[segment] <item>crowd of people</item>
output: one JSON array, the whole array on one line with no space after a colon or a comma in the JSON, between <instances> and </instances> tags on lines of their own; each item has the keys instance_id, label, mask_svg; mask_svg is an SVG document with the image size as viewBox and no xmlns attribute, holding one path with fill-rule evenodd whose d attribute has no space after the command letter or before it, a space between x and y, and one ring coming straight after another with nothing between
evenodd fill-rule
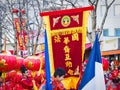
<instances>
[{"instance_id":1,"label":"crowd of people","mask_svg":"<svg viewBox=\"0 0 120 90\"><path fill-rule=\"evenodd\" d=\"M105 81L106 86L107 90L120 90L120 62L117 61L119 60L115 60L110 62L108 63L110 63L109 66L108 70L104 71Z\"/></svg>"},{"instance_id":2,"label":"crowd of people","mask_svg":"<svg viewBox=\"0 0 120 90\"><path fill-rule=\"evenodd\" d=\"M38 73L34 74L23 65L20 67L20 71L16 71L14 70L10 71L5 74L2 74L5 72L0 71L0 90L46 90L46 77L45 72L41 74ZM120 62L116 61L112 61L110 62L109 63L109 68L106 70L104 70L104 74L106 87L106 90L120 90ZM52 90L65 90L64 86L61 82L64 78L64 77L66 74L65 70L62 68L57 68L54 73L54 74L51 79ZM85 69L87 63L83 63L83 74Z\"/></svg>"},{"instance_id":3,"label":"crowd of people","mask_svg":"<svg viewBox=\"0 0 120 90\"><path fill-rule=\"evenodd\" d=\"M105 59L107 60L109 65L106 65L106 68L105 71L103 66L104 73L104 76L105 80L106 90L120 90L120 62L117 60L112 60L112 61ZM85 69L85 68L88 61L85 60L82 67L83 67L83 74Z\"/></svg>"},{"instance_id":4,"label":"crowd of people","mask_svg":"<svg viewBox=\"0 0 120 90\"><path fill-rule=\"evenodd\" d=\"M0 90L46 90L46 86L45 82L46 82L45 78L45 74L40 74L36 73L36 75L33 75L31 71L27 69L22 65L20 69L20 73L19 71L17 72L14 70L11 71L6 73L6 77L5 75L3 79L3 75L2 77L3 73L3 72L0 71ZM63 85L61 82L62 79L63 81L66 72L65 71L63 68L57 68L55 71L51 81L52 90L65 90L65 89Z\"/></svg>"}]
</instances>

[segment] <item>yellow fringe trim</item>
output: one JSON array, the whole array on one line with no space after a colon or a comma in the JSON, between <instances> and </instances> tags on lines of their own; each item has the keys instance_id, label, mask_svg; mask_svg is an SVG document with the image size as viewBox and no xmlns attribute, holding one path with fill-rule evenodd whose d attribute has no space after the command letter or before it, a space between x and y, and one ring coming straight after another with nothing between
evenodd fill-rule
<instances>
[{"instance_id":1,"label":"yellow fringe trim","mask_svg":"<svg viewBox=\"0 0 120 90\"><path fill-rule=\"evenodd\" d=\"M69 78L65 78L62 82L65 88L68 89L77 89L77 85L80 78L78 77L67 77Z\"/></svg>"}]
</instances>

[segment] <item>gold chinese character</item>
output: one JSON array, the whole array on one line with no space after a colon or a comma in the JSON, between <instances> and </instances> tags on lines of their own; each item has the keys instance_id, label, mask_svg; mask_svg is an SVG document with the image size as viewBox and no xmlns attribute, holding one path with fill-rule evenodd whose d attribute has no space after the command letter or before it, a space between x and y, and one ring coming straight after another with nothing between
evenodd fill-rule
<instances>
[{"instance_id":1,"label":"gold chinese character","mask_svg":"<svg viewBox=\"0 0 120 90\"><path fill-rule=\"evenodd\" d=\"M70 55L71 54L65 54L65 60L71 60Z\"/></svg>"},{"instance_id":2,"label":"gold chinese character","mask_svg":"<svg viewBox=\"0 0 120 90\"><path fill-rule=\"evenodd\" d=\"M55 36L54 37L54 42L57 43L61 42L61 39L59 35Z\"/></svg>"},{"instance_id":3,"label":"gold chinese character","mask_svg":"<svg viewBox=\"0 0 120 90\"><path fill-rule=\"evenodd\" d=\"M73 70L69 69L68 72L68 74L73 75Z\"/></svg>"},{"instance_id":4,"label":"gold chinese character","mask_svg":"<svg viewBox=\"0 0 120 90\"><path fill-rule=\"evenodd\" d=\"M76 41L74 40L79 41L79 38L78 33L74 33L72 36L72 41Z\"/></svg>"},{"instance_id":5,"label":"gold chinese character","mask_svg":"<svg viewBox=\"0 0 120 90\"><path fill-rule=\"evenodd\" d=\"M64 49L65 54L66 53L70 53L70 50L69 46L65 46Z\"/></svg>"},{"instance_id":6,"label":"gold chinese character","mask_svg":"<svg viewBox=\"0 0 120 90\"><path fill-rule=\"evenodd\" d=\"M20 33L20 26L18 22L16 22L16 28L19 33Z\"/></svg>"},{"instance_id":7,"label":"gold chinese character","mask_svg":"<svg viewBox=\"0 0 120 90\"><path fill-rule=\"evenodd\" d=\"M22 44L22 39L19 35L19 41L21 47L23 43Z\"/></svg>"},{"instance_id":8,"label":"gold chinese character","mask_svg":"<svg viewBox=\"0 0 120 90\"><path fill-rule=\"evenodd\" d=\"M69 38L67 37L64 38L64 43L67 44L70 42Z\"/></svg>"},{"instance_id":9,"label":"gold chinese character","mask_svg":"<svg viewBox=\"0 0 120 90\"><path fill-rule=\"evenodd\" d=\"M72 66L72 62L70 61L66 61L65 63L66 67L71 68Z\"/></svg>"}]
</instances>

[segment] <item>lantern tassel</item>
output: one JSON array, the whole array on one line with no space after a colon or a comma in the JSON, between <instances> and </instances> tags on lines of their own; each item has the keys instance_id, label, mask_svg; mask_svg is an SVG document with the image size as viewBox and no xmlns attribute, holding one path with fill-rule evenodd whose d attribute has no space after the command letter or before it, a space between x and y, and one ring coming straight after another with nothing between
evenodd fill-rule
<instances>
[{"instance_id":1,"label":"lantern tassel","mask_svg":"<svg viewBox=\"0 0 120 90\"><path fill-rule=\"evenodd\" d=\"M33 89L35 90L39 90L38 89L35 83L35 80L32 80L33 85ZM35 71L33 71L32 74L33 78L35 75Z\"/></svg>"},{"instance_id":2,"label":"lantern tassel","mask_svg":"<svg viewBox=\"0 0 120 90\"><path fill-rule=\"evenodd\" d=\"M42 70L42 65L43 61L41 59L40 62L40 67L38 73L38 75L40 75Z\"/></svg>"},{"instance_id":3,"label":"lantern tassel","mask_svg":"<svg viewBox=\"0 0 120 90\"><path fill-rule=\"evenodd\" d=\"M33 84L33 88L34 90L38 90L38 89L35 83L35 80L32 80Z\"/></svg>"},{"instance_id":4,"label":"lantern tassel","mask_svg":"<svg viewBox=\"0 0 120 90\"><path fill-rule=\"evenodd\" d=\"M4 88L3 89L5 90L6 85L5 81L6 83L5 79L6 77L6 73L4 71L2 74L2 77L4 81L3 80L4 86L3 85Z\"/></svg>"}]
</instances>

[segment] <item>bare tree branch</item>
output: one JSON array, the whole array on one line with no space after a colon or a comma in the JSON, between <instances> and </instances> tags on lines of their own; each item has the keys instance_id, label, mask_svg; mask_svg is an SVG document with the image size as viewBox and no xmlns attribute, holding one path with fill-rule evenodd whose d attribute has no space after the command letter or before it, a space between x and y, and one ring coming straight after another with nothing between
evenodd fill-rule
<instances>
[{"instance_id":1,"label":"bare tree branch","mask_svg":"<svg viewBox=\"0 0 120 90\"><path fill-rule=\"evenodd\" d=\"M102 22L100 28L101 32L100 30L99 39L102 33L105 22L108 14L108 12L111 6L115 1L116 0L112 0L110 4L109 5L107 0L105 0L106 10L105 9L105 14L104 14Z\"/></svg>"}]
</instances>

